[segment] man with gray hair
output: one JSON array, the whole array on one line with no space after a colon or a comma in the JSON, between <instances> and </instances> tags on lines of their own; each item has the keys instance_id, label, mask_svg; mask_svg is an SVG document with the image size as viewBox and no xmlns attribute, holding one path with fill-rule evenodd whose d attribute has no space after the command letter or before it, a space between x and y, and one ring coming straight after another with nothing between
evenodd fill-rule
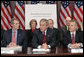
<instances>
[{"instance_id":1,"label":"man with gray hair","mask_svg":"<svg viewBox=\"0 0 84 57\"><path fill-rule=\"evenodd\" d=\"M77 22L75 20L71 20L70 23L69 27L69 31L66 32L63 39L64 45L69 47L70 48L78 48L83 47L82 42L82 37L81 37L79 32L77 30Z\"/></svg>"},{"instance_id":2,"label":"man with gray hair","mask_svg":"<svg viewBox=\"0 0 84 57\"><path fill-rule=\"evenodd\" d=\"M41 19L40 22L40 28L35 31L34 30L34 34L32 42L32 47L35 48L39 48L46 49L55 47L56 44L55 39L55 35L53 30L49 28L48 27L48 21L45 19Z\"/></svg>"},{"instance_id":3,"label":"man with gray hair","mask_svg":"<svg viewBox=\"0 0 84 57\"><path fill-rule=\"evenodd\" d=\"M54 21L52 19L48 19L48 27L52 29L53 30L54 30L56 38L56 41L57 45L56 46L60 45L59 44L59 39L60 41L59 36L59 29L55 28L54 25Z\"/></svg>"}]
</instances>

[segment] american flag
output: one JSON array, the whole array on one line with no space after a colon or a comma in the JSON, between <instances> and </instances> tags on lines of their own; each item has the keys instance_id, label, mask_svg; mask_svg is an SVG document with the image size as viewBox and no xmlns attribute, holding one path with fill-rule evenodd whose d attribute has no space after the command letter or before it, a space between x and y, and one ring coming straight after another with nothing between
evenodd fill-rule
<instances>
[{"instance_id":1,"label":"american flag","mask_svg":"<svg viewBox=\"0 0 84 57\"><path fill-rule=\"evenodd\" d=\"M40 3L40 1L31 1L31 4L35 4Z\"/></svg>"},{"instance_id":2,"label":"american flag","mask_svg":"<svg viewBox=\"0 0 84 57\"><path fill-rule=\"evenodd\" d=\"M66 17L71 17L71 9L69 1L61 1L61 6L59 19L59 27L62 27L66 25L65 21Z\"/></svg>"},{"instance_id":3,"label":"american flag","mask_svg":"<svg viewBox=\"0 0 84 57\"><path fill-rule=\"evenodd\" d=\"M20 28L24 30L25 28L25 12L24 5L24 1L16 1L15 9L14 18L17 18L20 22L21 26L20 24Z\"/></svg>"},{"instance_id":4,"label":"american flag","mask_svg":"<svg viewBox=\"0 0 84 57\"><path fill-rule=\"evenodd\" d=\"M80 27L82 22L83 22L83 1L75 1L74 4L74 10L73 19L77 21L78 25L78 27Z\"/></svg>"},{"instance_id":5,"label":"american flag","mask_svg":"<svg viewBox=\"0 0 84 57\"><path fill-rule=\"evenodd\" d=\"M11 28L10 22L12 17L11 12L10 2L8 1L2 1L1 4L1 29L7 30Z\"/></svg>"},{"instance_id":6,"label":"american flag","mask_svg":"<svg viewBox=\"0 0 84 57\"><path fill-rule=\"evenodd\" d=\"M46 4L55 4L55 1L46 1Z\"/></svg>"}]
</instances>

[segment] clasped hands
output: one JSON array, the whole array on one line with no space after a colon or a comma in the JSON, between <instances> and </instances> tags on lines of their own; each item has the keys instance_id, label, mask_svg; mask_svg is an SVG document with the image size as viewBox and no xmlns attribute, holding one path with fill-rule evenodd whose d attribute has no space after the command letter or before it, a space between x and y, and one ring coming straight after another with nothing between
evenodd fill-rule
<instances>
[{"instance_id":1,"label":"clasped hands","mask_svg":"<svg viewBox=\"0 0 84 57\"><path fill-rule=\"evenodd\" d=\"M12 43L8 43L10 44L6 46L8 47L16 47L17 46L16 43L10 42Z\"/></svg>"},{"instance_id":2,"label":"clasped hands","mask_svg":"<svg viewBox=\"0 0 84 57\"><path fill-rule=\"evenodd\" d=\"M76 43L74 44L70 44L70 47L73 48L80 48L81 47L81 43Z\"/></svg>"},{"instance_id":3,"label":"clasped hands","mask_svg":"<svg viewBox=\"0 0 84 57\"><path fill-rule=\"evenodd\" d=\"M48 49L48 45L45 43L41 45L41 48L44 49Z\"/></svg>"}]
</instances>

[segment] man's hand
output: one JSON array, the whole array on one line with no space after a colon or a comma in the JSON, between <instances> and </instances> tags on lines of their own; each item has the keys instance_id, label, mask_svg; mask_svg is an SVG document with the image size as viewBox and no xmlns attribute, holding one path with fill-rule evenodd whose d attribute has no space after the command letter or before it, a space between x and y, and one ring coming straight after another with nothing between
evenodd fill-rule
<instances>
[{"instance_id":1,"label":"man's hand","mask_svg":"<svg viewBox=\"0 0 84 57\"><path fill-rule=\"evenodd\" d=\"M18 46L14 43L13 42L9 43L10 44L6 46L8 47L13 47Z\"/></svg>"},{"instance_id":2,"label":"man's hand","mask_svg":"<svg viewBox=\"0 0 84 57\"><path fill-rule=\"evenodd\" d=\"M74 43L76 44L71 44L70 47L73 48L80 48L81 44L79 43Z\"/></svg>"},{"instance_id":3,"label":"man's hand","mask_svg":"<svg viewBox=\"0 0 84 57\"><path fill-rule=\"evenodd\" d=\"M41 48L44 49L48 49L48 45L45 43L43 44L42 44Z\"/></svg>"},{"instance_id":4,"label":"man's hand","mask_svg":"<svg viewBox=\"0 0 84 57\"><path fill-rule=\"evenodd\" d=\"M77 43L75 44L77 48L80 48L81 47L81 43Z\"/></svg>"}]
</instances>

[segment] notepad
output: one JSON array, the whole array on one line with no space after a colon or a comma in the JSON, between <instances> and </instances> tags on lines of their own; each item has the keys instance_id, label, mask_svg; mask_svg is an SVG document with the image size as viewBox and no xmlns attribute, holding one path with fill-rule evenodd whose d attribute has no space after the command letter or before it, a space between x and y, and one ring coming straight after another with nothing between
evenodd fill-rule
<instances>
[{"instance_id":1,"label":"notepad","mask_svg":"<svg viewBox=\"0 0 84 57\"><path fill-rule=\"evenodd\" d=\"M50 49L33 49L32 52L33 50L33 54L47 54L45 53L50 52Z\"/></svg>"},{"instance_id":2,"label":"notepad","mask_svg":"<svg viewBox=\"0 0 84 57\"><path fill-rule=\"evenodd\" d=\"M22 51L22 47L20 46L16 46L18 47L1 47L1 52L3 53L7 53L10 54L8 53L13 54L14 52L15 51Z\"/></svg>"},{"instance_id":3,"label":"notepad","mask_svg":"<svg viewBox=\"0 0 84 57\"><path fill-rule=\"evenodd\" d=\"M49 49L33 49L33 51L44 51L49 52L51 50Z\"/></svg>"},{"instance_id":4,"label":"notepad","mask_svg":"<svg viewBox=\"0 0 84 57\"><path fill-rule=\"evenodd\" d=\"M71 49L71 53L83 53L83 48L79 48L77 49Z\"/></svg>"},{"instance_id":5,"label":"notepad","mask_svg":"<svg viewBox=\"0 0 84 57\"><path fill-rule=\"evenodd\" d=\"M14 50L1 50L1 54L14 54Z\"/></svg>"}]
</instances>

